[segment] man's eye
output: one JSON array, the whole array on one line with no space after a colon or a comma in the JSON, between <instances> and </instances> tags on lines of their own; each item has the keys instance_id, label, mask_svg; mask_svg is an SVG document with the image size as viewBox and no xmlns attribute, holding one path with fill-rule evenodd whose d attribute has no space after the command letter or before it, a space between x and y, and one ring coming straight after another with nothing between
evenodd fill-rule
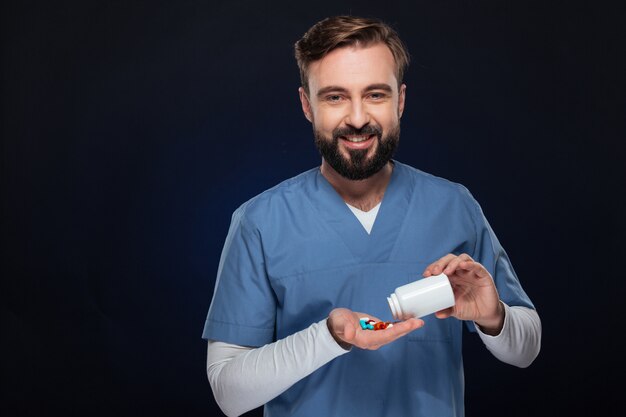
<instances>
[{"instance_id":1,"label":"man's eye","mask_svg":"<svg viewBox=\"0 0 626 417\"><path fill-rule=\"evenodd\" d=\"M383 93L371 93L370 96L371 99L376 100L380 100L386 97L385 96Z\"/></svg>"},{"instance_id":2,"label":"man's eye","mask_svg":"<svg viewBox=\"0 0 626 417\"><path fill-rule=\"evenodd\" d=\"M327 101L332 102L339 102L341 100L341 96L339 95L329 95L331 96L327 96Z\"/></svg>"}]
</instances>

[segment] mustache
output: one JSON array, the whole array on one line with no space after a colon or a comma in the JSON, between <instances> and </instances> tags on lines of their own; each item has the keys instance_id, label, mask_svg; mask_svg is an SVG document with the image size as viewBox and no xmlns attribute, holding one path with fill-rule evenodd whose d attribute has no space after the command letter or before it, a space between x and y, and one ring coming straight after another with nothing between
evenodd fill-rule
<instances>
[{"instance_id":1,"label":"mustache","mask_svg":"<svg viewBox=\"0 0 626 417\"><path fill-rule=\"evenodd\" d=\"M379 126L373 125L368 124L359 129L350 126L342 127L337 128L333 130L332 135L334 141L338 141L339 137L352 135L353 136L366 135L368 136L373 135L377 135L379 139L382 137L382 130Z\"/></svg>"}]
</instances>

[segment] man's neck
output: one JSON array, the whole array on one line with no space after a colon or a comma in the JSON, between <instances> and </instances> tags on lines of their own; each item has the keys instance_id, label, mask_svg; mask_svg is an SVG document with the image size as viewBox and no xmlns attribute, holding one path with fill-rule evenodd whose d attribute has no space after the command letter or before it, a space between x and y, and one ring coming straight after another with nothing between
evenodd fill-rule
<instances>
[{"instance_id":1,"label":"man's neck","mask_svg":"<svg viewBox=\"0 0 626 417\"><path fill-rule=\"evenodd\" d=\"M323 159L322 164L320 169L321 173L329 182L345 202L363 211L368 211L381 202L390 179L393 170L393 166L392 162L388 162L380 171L368 178L363 180L350 180L343 177L336 171Z\"/></svg>"}]
</instances>

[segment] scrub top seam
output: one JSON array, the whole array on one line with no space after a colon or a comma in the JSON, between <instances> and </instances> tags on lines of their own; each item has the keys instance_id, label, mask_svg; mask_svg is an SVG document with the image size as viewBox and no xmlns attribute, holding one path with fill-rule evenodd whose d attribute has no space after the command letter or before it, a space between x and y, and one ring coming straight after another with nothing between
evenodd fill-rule
<instances>
[{"instance_id":1,"label":"scrub top seam","mask_svg":"<svg viewBox=\"0 0 626 417\"><path fill-rule=\"evenodd\" d=\"M473 197L467 188L462 186L458 186L468 193L470 198L470 202L473 206L473 215L470 215L471 220L474 227L475 234L474 247L472 253L472 258L476 260L476 253L479 240L479 230L478 226L477 219L482 213L479 205L477 201ZM492 243L492 252L495 253L494 249Z\"/></svg>"},{"instance_id":2,"label":"scrub top seam","mask_svg":"<svg viewBox=\"0 0 626 417\"><path fill-rule=\"evenodd\" d=\"M408 266L418 265L420 263L428 264L432 261L423 260L396 262L385 260L387 261L375 262L369 262L365 263L361 262L345 265L338 267L317 269L304 271L286 275L273 277L269 276L270 282L276 282L281 281L285 279L308 275L318 273L333 271L340 271L346 269L352 269L358 266L362 266L363 267L368 266L389 265L390 263L395 265Z\"/></svg>"},{"instance_id":3,"label":"scrub top seam","mask_svg":"<svg viewBox=\"0 0 626 417\"><path fill-rule=\"evenodd\" d=\"M412 214L411 211L407 211L404 216L401 223L398 227L398 234L394 243L389 253L389 259L395 254L397 248L405 229L405 225ZM415 179L413 175L406 175L411 181L411 187L410 198L408 202L407 207L411 207L417 194L415 191L416 186L415 183ZM396 170L398 167L396 164Z\"/></svg>"}]
</instances>

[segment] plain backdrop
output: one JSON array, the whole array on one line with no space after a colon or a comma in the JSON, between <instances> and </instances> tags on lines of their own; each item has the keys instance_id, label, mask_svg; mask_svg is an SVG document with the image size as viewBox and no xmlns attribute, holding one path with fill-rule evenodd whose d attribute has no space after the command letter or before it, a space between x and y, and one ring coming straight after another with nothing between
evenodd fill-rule
<instances>
[{"instance_id":1,"label":"plain backdrop","mask_svg":"<svg viewBox=\"0 0 626 417\"><path fill-rule=\"evenodd\" d=\"M349 14L381 18L398 30L411 52L401 142L395 159L467 186L482 207L543 320L542 353L531 367L522 370L496 361L473 334L464 339L467 416L612 415L623 409L618 381L623 374L624 249L625 33L624 2L576 1L475 1L463 0L275 2L265 1L86 1L3 1L0 14L1 52L1 254L0 413L4 416L220 416L205 375L205 342L200 338L213 290L218 261L233 210L248 199L283 180L319 164L309 124L301 114L298 96L299 78L292 45L315 22L330 15ZM246 415L261 416L260 408Z\"/></svg>"}]
</instances>

